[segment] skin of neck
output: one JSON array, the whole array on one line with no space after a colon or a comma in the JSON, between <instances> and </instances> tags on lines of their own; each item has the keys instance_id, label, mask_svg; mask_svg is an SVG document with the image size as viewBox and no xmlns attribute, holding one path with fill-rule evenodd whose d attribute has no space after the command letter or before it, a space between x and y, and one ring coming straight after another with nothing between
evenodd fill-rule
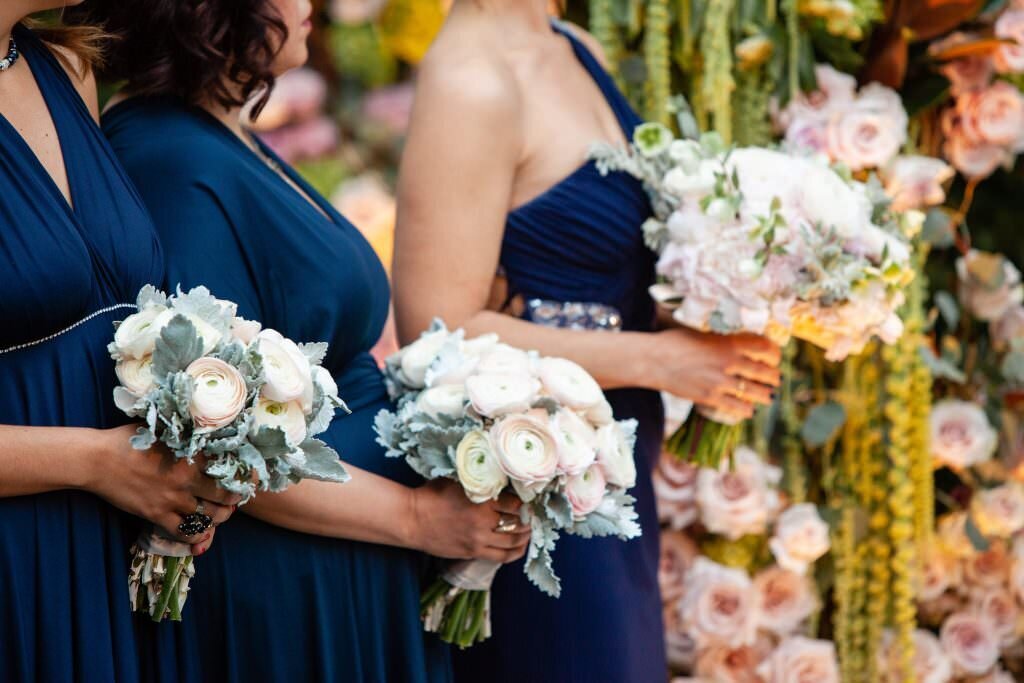
<instances>
[{"instance_id":1,"label":"skin of neck","mask_svg":"<svg viewBox=\"0 0 1024 683\"><path fill-rule=\"evenodd\" d=\"M452 14L471 14L484 15L502 22L503 29L538 31L547 31L551 17L550 10L551 0L454 0L451 10Z\"/></svg>"},{"instance_id":2,"label":"skin of neck","mask_svg":"<svg viewBox=\"0 0 1024 683\"><path fill-rule=\"evenodd\" d=\"M26 16L20 16L20 12L14 13L10 8L6 9L3 8L3 3L0 3L0 58L6 56L13 28L20 21Z\"/></svg>"}]
</instances>

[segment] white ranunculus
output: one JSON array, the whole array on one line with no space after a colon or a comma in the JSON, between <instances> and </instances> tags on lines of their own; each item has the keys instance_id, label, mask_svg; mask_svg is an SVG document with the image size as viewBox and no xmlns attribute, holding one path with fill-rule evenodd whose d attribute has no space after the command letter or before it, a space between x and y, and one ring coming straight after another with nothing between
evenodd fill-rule
<instances>
[{"instance_id":1,"label":"white ranunculus","mask_svg":"<svg viewBox=\"0 0 1024 683\"><path fill-rule=\"evenodd\" d=\"M835 645L830 641L810 639L802 636L793 636L783 641L759 668L758 672L766 683L839 683L840 677Z\"/></svg>"},{"instance_id":2,"label":"white ranunculus","mask_svg":"<svg viewBox=\"0 0 1024 683\"><path fill-rule=\"evenodd\" d=\"M594 426L599 427L608 424L614 420L613 410L610 404L607 400L603 400L586 411L585 416Z\"/></svg>"},{"instance_id":3,"label":"white ranunculus","mask_svg":"<svg viewBox=\"0 0 1024 683\"><path fill-rule=\"evenodd\" d=\"M982 408L974 403L958 400L943 400L934 405L930 414L931 446L932 454L938 464L958 469L964 469L986 461L992 457L998 445L998 434L990 424Z\"/></svg>"},{"instance_id":4,"label":"white ranunculus","mask_svg":"<svg viewBox=\"0 0 1024 683\"><path fill-rule=\"evenodd\" d=\"M971 512L972 518L979 530L985 535L991 537L1009 538L1024 528L1024 486L1017 482L1010 481L993 488L977 491L971 500Z\"/></svg>"},{"instance_id":5,"label":"white ranunculus","mask_svg":"<svg viewBox=\"0 0 1024 683\"><path fill-rule=\"evenodd\" d=\"M604 401L604 394L595 379L584 369L574 362L561 358L542 358L538 364L538 375L547 393L562 405L577 410L585 411Z\"/></svg>"},{"instance_id":6,"label":"white ranunculus","mask_svg":"<svg viewBox=\"0 0 1024 683\"><path fill-rule=\"evenodd\" d=\"M298 401L279 402L262 396L257 402L253 410L253 428L279 428L284 431L288 441L291 446L297 447L306 439L307 429L304 412Z\"/></svg>"},{"instance_id":7,"label":"white ranunculus","mask_svg":"<svg viewBox=\"0 0 1024 683\"><path fill-rule=\"evenodd\" d=\"M114 336L114 342L122 356L127 359L140 359L152 354L156 341L159 337L162 327L174 316L166 307L153 305L145 308L137 313L129 316L119 324Z\"/></svg>"},{"instance_id":8,"label":"white ranunculus","mask_svg":"<svg viewBox=\"0 0 1024 683\"><path fill-rule=\"evenodd\" d=\"M735 647L752 644L755 640L757 624L757 597L750 579L744 570L722 566L701 555L695 559L685 578L685 589L679 607L683 627L696 642L698 650L717 643Z\"/></svg>"},{"instance_id":9,"label":"white ranunculus","mask_svg":"<svg viewBox=\"0 0 1024 683\"><path fill-rule=\"evenodd\" d=\"M444 384L427 389L421 392L416 401L417 409L433 418L443 415L454 418L460 417L464 412L467 396L465 388L462 384Z\"/></svg>"},{"instance_id":10,"label":"white ranunculus","mask_svg":"<svg viewBox=\"0 0 1024 683\"><path fill-rule=\"evenodd\" d=\"M322 366L314 365L310 367L313 380L320 388L326 398L340 401L338 386L331 373Z\"/></svg>"},{"instance_id":11,"label":"white ranunculus","mask_svg":"<svg viewBox=\"0 0 1024 683\"><path fill-rule=\"evenodd\" d=\"M508 345L499 343L495 345L487 352L481 355L475 371L480 374L495 374L527 376L531 374L531 364L530 357L526 352Z\"/></svg>"},{"instance_id":12,"label":"white ranunculus","mask_svg":"<svg viewBox=\"0 0 1024 683\"><path fill-rule=\"evenodd\" d=\"M770 548L779 565L791 571L802 574L806 572L809 566L828 552L830 545L829 529L827 524L823 521L814 505L807 503L794 505L783 512L776 521L774 534L769 543Z\"/></svg>"},{"instance_id":13,"label":"white ranunculus","mask_svg":"<svg viewBox=\"0 0 1024 683\"><path fill-rule=\"evenodd\" d=\"M559 463L558 468L560 473L575 476L580 474L592 465L596 458L595 432L591 426L574 412L566 409L560 409L552 419L552 429L558 451Z\"/></svg>"},{"instance_id":14,"label":"white ranunculus","mask_svg":"<svg viewBox=\"0 0 1024 683\"><path fill-rule=\"evenodd\" d=\"M313 396L312 371L308 360L296 344L270 328L259 333L254 342L262 358L262 366L266 382L260 393L268 399L282 403L298 400L303 411L307 413L311 408Z\"/></svg>"},{"instance_id":15,"label":"white ranunculus","mask_svg":"<svg viewBox=\"0 0 1024 683\"><path fill-rule=\"evenodd\" d=\"M492 446L501 468L513 481L531 488L538 488L548 483L557 474L558 455L553 436L550 431L547 416L532 414L513 414L498 420L492 428L490 434Z\"/></svg>"},{"instance_id":16,"label":"white ranunculus","mask_svg":"<svg viewBox=\"0 0 1024 683\"><path fill-rule=\"evenodd\" d=\"M244 408L247 396L247 388L244 379L237 369L220 359L209 357L202 357L192 362L185 371L193 380L193 390L189 410L196 425L202 428L217 429L231 424Z\"/></svg>"},{"instance_id":17,"label":"white ranunculus","mask_svg":"<svg viewBox=\"0 0 1024 683\"><path fill-rule=\"evenodd\" d=\"M758 626L780 637L784 637L795 634L799 628L819 606L816 590L810 577L787 570L781 567L771 567L759 573L754 579L754 588L758 596Z\"/></svg>"},{"instance_id":18,"label":"white ranunculus","mask_svg":"<svg viewBox=\"0 0 1024 683\"><path fill-rule=\"evenodd\" d=\"M497 334L489 333L462 341L461 349L464 355L471 357L481 357L489 352L499 344L499 338Z\"/></svg>"},{"instance_id":19,"label":"white ranunculus","mask_svg":"<svg viewBox=\"0 0 1024 683\"><path fill-rule=\"evenodd\" d=\"M1000 652L999 639L991 622L984 616L961 612L947 618L940 629L940 641L943 649L951 659L958 675L981 675L986 673L997 663Z\"/></svg>"},{"instance_id":20,"label":"white ranunculus","mask_svg":"<svg viewBox=\"0 0 1024 683\"><path fill-rule=\"evenodd\" d=\"M234 338L246 345L250 344L260 332L263 326L257 321L247 320L237 316L232 320L231 333Z\"/></svg>"},{"instance_id":21,"label":"white ranunculus","mask_svg":"<svg viewBox=\"0 0 1024 683\"><path fill-rule=\"evenodd\" d=\"M152 374L152 356L146 356L139 359L127 359L119 361L115 367L115 372L121 385L130 393L139 399L155 387L155 381Z\"/></svg>"},{"instance_id":22,"label":"white ranunculus","mask_svg":"<svg viewBox=\"0 0 1024 683\"><path fill-rule=\"evenodd\" d=\"M573 511L574 517L580 519L597 509L605 496L606 481L605 476L601 468L595 465L575 476L571 476L566 483L565 492Z\"/></svg>"},{"instance_id":23,"label":"white ranunculus","mask_svg":"<svg viewBox=\"0 0 1024 683\"><path fill-rule=\"evenodd\" d=\"M520 413L529 409L538 395L540 384L535 378L526 375L490 374L477 374L466 379L466 390L473 407L480 415L493 418L512 413Z\"/></svg>"},{"instance_id":24,"label":"white ranunculus","mask_svg":"<svg viewBox=\"0 0 1024 683\"><path fill-rule=\"evenodd\" d=\"M719 469L701 468L697 480L697 501L702 522L709 531L723 535L732 540L738 539L744 535L764 533L770 521L778 512L780 501L776 487L781 479L781 470L764 462L757 453L746 447L739 447L732 456L736 467L730 467L727 457Z\"/></svg>"},{"instance_id":25,"label":"white ranunculus","mask_svg":"<svg viewBox=\"0 0 1024 683\"><path fill-rule=\"evenodd\" d=\"M493 452L490 440L482 430L473 430L466 434L457 446L455 460L458 479L469 499L477 504L495 499L508 484L508 477L501 468Z\"/></svg>"},{"instance_id":26,"label":"white ranunculus","mask_svg":"<svg viewBox=\"0 0 1024 683\"><path fill-rule=\"evenodd\" d=\"M696 140L680 140L676 139L670 144L668 150L670 158L677 164L687 173L693 173L697 172L702 157L700 145Z\"/></svg>"},{"instance_id":27,"label":"white ranunculus","mask_svg":"<svg viewBox=\"0 0 1024 683\"><path fill-rule=\"evenodd\" d=\"M423 388L427 371L436 358L442 347L451 335L445 330L437 330L437 331L425 333L417 340L400 351L400 366L406 381L414 388Z\"/></svg>"},{"instance_id":28,"label":"white ranunculus","mask_svg":"<svg viewBox=\"0 0 1024 683\"><path fill-rule=\"evenodd\" d=\"M604 473L608 484L626 489L632 488L636 484L637 470L634 457L633 446L636 423L630 420L610 423L599 428L596 433L597 461Z\"/></svg>"},{"instance_id":29,"label":"white ranunculus","mask_svg":"<svg viewBox=\"0 0 1024 683\"><path fill-rule=\"evenodd\" d=\"M714 164L706 162L701 162L695 173L689 173L680 167L675 167L666 173L663 179L663 186L667 191L680 198L699 198L709 193L714 189L716 181Z\"/></svg>"}]
</instances>

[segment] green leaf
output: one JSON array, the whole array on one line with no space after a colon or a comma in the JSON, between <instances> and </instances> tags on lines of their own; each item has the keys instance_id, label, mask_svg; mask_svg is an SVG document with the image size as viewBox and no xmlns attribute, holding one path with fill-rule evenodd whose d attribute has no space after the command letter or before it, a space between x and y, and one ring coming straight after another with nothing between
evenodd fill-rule
<instances>
[{"instance_id":1,"label":"green leaf","mask_svg":"<svg viewBox=\"0 0 1024 683\"><path fill-rule=\"evenodd\" d=\"M934 297L935 303L941 315L947 326L951 329L956 329L960 319L960 313L959 306L955 298L948 292L944 290L940 290L935 293Z\"/></svg>"},{"instance_id":2,"label":"green leaf","mask_svg":"<svg viewBox=\"0 0 1024 683\"><path fill-rule=\"evenodd\" d=\"M277 458L282 458L290 454L293 449L288 446L285 431L278 427L263 427L249 434L249 441L251 445L258 449L266 460Z\"/></svg>"},{"instance_id":3,"label":"green leaf","mask_svg":"<svg viewBox=\"0 0 1024 683\"><path fill-rule=\"evenodd\" d=\"M325 342L317 342L313 343L301 343L297 345L312 365L322 365L324 359L328 350L328 344Z\"/></svg>"},{"instance_id":4,"label":"green leaf","mask_svg":"<svg viewBox=\"0 0 1024 683\"><path fill-rule=\"evenodd\" d=\"M833 438L844 423L846 418L845 411L842 405L831 400L813 407L801 428L801 437L809 447L820 447Z\"/></svg>"},{"instance_id":5,"label":"green leaf","mask_svg":"<svg viewBox=\"0 0 1024 683\"><path fill-rule=\"evenodd\" d=\"M305 461L302 465L293 467L293 471L302 478L339 483L347 482L350 478L341 461L338 453L323 442L316 439L307 439L300 447L305 455Z\"/></svg>"},{"instance_id":6,"label":"green leaf","mask_svg":"<svg viewBox=\"0 0 1024 683\"><path fill-rule=\"evenodd\" d=\"M161 331L160 336L156 341L152 363L152 374L158 382L170 374L183 371L194 361L203 355L203 344L194 326L188 319L181 315L175 315Z\"/></svg>"},{"instance_id":7,"label":"green leaf","mask_svg":"<svg viewBox=\"0 0 1024 683\"><path fill-rule=\"evenodd\" d=\"M966 377L962 370L959 369L946 359L938 357L930 347L926 346L922 346L920 351L923 359L934 377L945 379L961 384L966 383Z\"/></svg>"},{"instance_id":8,"label":"green leaf","mask_svg":"<svg viewBox=\"0 0 1024 683\"><path fill-rule=\"evenodd\" d=\"M990 543L986 537L981 532L970 515L968 515L965 521L964 527L965 533L976 551L980 552L984 552L988 551L990 547Z\"/></svg>"},{"instance_id":9,"label":"green leaf","mask_svg":"<svg viewBox=\"0 0 1024 683\"><path fill-rule=\"evenodd\" d=\"M1024 352L1017 350L1012 350L1004 358L1000 366L1000 372L1004 379L1013 384L1018 385L1024 384Z\"/></svg>"},{"instance_id":10,"label":"green leaf","mask_svg":"<svg viewBox=\"0 0 1024 683\"><path fill-rule=\"evenodd\" d=\"M952 216L945 210L941 208L932 208L927 212L921 235L922 239L937 248L945 248L953 245L954 240Z\"/></svg>"},{"instance_id":11,"label":"green leaf","mask_svg":"<svg viewBox=\"0 0 1024 683\"><path fill-rule=\"evenodd\" d=\"M941 104L950 98L950 84L947 79L935 73L928 73L906 80L902 91L903 103L908 115L912 117L918 114Z\"/></svg>"}]
</instances>

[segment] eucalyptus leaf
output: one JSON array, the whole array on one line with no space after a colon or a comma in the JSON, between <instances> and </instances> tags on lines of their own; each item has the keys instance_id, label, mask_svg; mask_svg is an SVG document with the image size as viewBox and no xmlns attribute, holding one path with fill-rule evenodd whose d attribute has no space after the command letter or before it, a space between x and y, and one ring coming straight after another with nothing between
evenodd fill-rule
<instances>
[{"instance_id":1,"label":"eucalyptus leaf","mask_svg":"<svg viewBox=\"0 0 1024 683\"><path fill-rule=\"evenodd\" d=\"M294 471L303 478L339 483L347 482L351 478L344 467L337 452L322 441L315 439L307 439L300 447L305 456L305 462L300 466L294 467Z\"/></svg>"},{"instance_id":2,"label":"eucalyptus leaf","mask_svg":"<svg viewBox=\"0 0 1024 683\"><path fill-rule=\"evenodd\" d=\"M972 517L969 515L965 518L964 529L965 533L975 550L979 552L985 552L989 550L991 544L978 528Z\"/></svg>"},{"instance_id":3,"label":"eucalyptus leaf","mask_svg":"<svg viewBox=\"0 0 1024 683\"><path fill-rule=\"evenodd\" d=\"M929 346L922 346L920 350L922 358L934 377L948 380L960 384L966 383L966 377L963 371L944 358L939 358Z\"/></svg>"},{"instance_id":4,"label":"eucalyptus leaf","mask_svg":"<svg viewBox=\"0 0 1024 683\"><path fill-rule=\"evenodd\" d=\"M834 401L829 400L814 407L809 413L801 428L801 437L809 447L820 447L836 436L846 419L845 411L842 405Z\"/></svg>"},{"instance_id":5,"label":"eucalyptus leaf","mask_svg":"<svg viewBox=\"0 0 1024 683\"><path fill-rule=\"evenodd\" d=\"M959 323L960 317L960 312L959 305L954 297L948 292L944 290L940 290L935 293L934 298L935 303L941 315L947 326L951 329L956 329Z\"/></svg>"},{"instance_id":6,"label":"eucalyptus leaf","mask_svg":"<svg viewBox=\"0 0 1024 683\"><path fill-rule=\"evenodd\" d=\"M174 315L161 332L156 342L152 358L152 375L158 382L164 379L168 374L183 371L194 361L202 356L203 350L202 340L198 335L195 327L184 315Z\"/></svg>"},{"instance_id":7,"label":"eucalyptus leaf","mask_svg":"<svg viewBox=\"0 0 1024 683\"><path fill-rule=\"evenodd\" d=\"M264 458L268 460L276 458L282 458L291 452L292 448L288 445L286 435L283 429L276 427L268 427L264 426L250 433L249 440L252 445L260 451Z\"/></svg>"}]
</instances>

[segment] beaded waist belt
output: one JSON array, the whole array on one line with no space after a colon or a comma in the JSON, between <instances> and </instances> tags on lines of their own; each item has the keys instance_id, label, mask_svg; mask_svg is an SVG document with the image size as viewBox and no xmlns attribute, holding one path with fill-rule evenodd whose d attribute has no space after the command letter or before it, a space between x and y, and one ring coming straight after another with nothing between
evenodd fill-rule
<instances>
[{"instance_id":1,"label":"beaded waist belt","mask_svg":"<svg viewBox=\"0 0 1024 683\"><path fill-rule=\"evenodd\" d=\"M0 355L25 349L46 343L70 332L93 319L119 309L137 309L135 304L122 303L113 305L96 311L61 330L40 339L19 344L8 348L0 349Z\"/></svg>"},{"instance_id":2,"label":"beaded waist belt","mask_svg":"<svg viewBox=\"0 0 1024 683\"><path fill-rule=\"evenodd\" d=\"M620 331L622 327L622 317L619 311L614 307L598 303L576 302L565 302L537 299L532 299L526 302L526 318L532 322L545 326L574 329Z\"/></svg>"}]
</instances>

